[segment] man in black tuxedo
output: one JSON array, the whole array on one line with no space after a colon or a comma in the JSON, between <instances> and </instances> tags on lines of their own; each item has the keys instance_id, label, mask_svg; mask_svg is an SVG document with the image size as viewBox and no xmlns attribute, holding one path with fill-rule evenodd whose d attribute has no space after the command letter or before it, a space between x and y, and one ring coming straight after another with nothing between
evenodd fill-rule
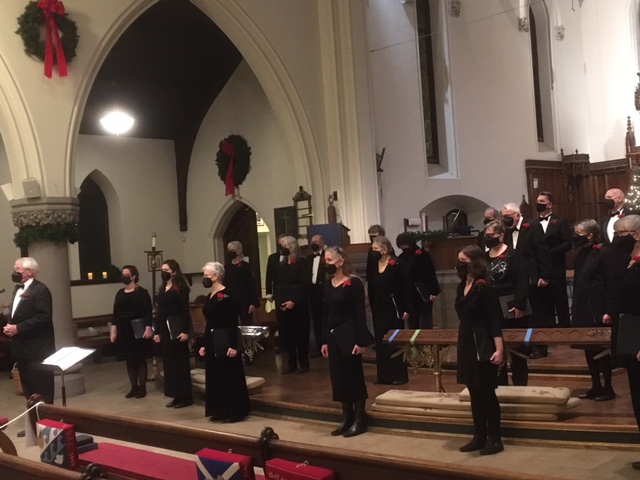
<instances>
[{"instance_id":1,"label":"man in black tuxedo","mask_svg":"<svg viewBox=\"0 0 640 480\"><path fill-rule=\"evenodd\" d=\"M315 357L321 356L320 349L323 343L323 327L322 323L324 291L326 276L325 269L324 250L325 242L322 235L314 235L311 240L310 247L312 253L307 257L310 269L311 288L310 289L310 307L313 324L314 335L316 343L316 347L310 356Z\"/></svg>"},{"instance_id":2,"label":"man in black tuxedo","mask_svg":"<svg viewBox=\"0 0 640 480\"><path fill-rule=\"evenodd\" d=\"M529 297L533 288L546 288L549 282L551 269L548 251L546 250L543 237L538 229L532 227L530 222L524 219L517 204L509 203L503 206L501 210L502 221L506 228L504 242L514 248L513 266L521 275L525 275L529 282ZM526 359L522 356L530 354L529 348L525 346L516 349L511 354L512 380L514 385L526 386L528 382L528 367ZM525 315L525 311L514 309L515 318L512 322L514 328L522 328L535 327L534 315Z\"/></svg>"},{"instance_id":3,"label":"man in black tuxedo","mask_svg":"<svg viewBox=\"0 0 640 480\"><path fill-rule=\"evenodd\" d=\"M273 300L273 295L274 285L278 278L278 271L281 263L286 256L281 253L282 245L282 239L288 236L288 233L278 234L276 251L268 256L267 263L265 284L266 282L266 298L269 302ZM279 338L279 345L285 345L285 344L282 314L280 308L275 308L276 322L278 331L277 334ZM275 349L279 349L278 343Z\"/></svg>"},{"instance_id":4,"label":"man in black tuxedo","mask_svg":"<svg viewBox=\"0 0 640 480\"><path fill-rule=\"evenodd\" d=\"M538 229L543 235L545 246L548 252L551 263L551 273L548 286L543 288L534 288L530 298L534 315L538 314L538 327L555 327L557 317L557 326L566 328L570 326L570 317L566 284L566 253L572 248L571 231L567 220L553 213L553 206L554 196L549 192L540 192L537 198L536 209L540 217L531 222L533 227ZM531 358L546 356L546 348L541 348L538 352L534 351Z\"/></svg>"},{"instance_id":5,"label":"man in black tuxedo","mask_svg":"<svg viewBox=\"0 0 640 480\"><path fill-rule=\"evenodd\" d=\"M52 404L54 399L54 378L53 371L41 369L40 364L43 360L55 352L55 343L52 316L52 298L49 289L43 284L35 279L38 272L38 264L33 258L26 257L16 260L11 279L17 283L10 307L11 311L7 325L3 329L3 333L12 339L12 356L16 361L25 397L28 399L32 394L40 394L46 403Z\"/></svg>"},{"instance_id":6,"label":"man in black tuxedo","mask_svg":"<svg viewBox=\"0 0 640 480\"><path fill-rule=\"evenodd\" d=\"M618 219L631 213L629 209L625 204L625 195L619 188L612 188L605 193L604 202L610 214L605 217L601 220L601 236L604 244L609 245L613 239L613 226Z\"/></svg>"}]
</instances>

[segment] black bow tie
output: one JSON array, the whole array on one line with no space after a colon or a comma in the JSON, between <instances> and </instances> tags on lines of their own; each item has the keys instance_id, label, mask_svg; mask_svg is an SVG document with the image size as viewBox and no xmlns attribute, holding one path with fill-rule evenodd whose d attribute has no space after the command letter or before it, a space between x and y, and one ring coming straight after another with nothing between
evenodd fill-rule
<instances>
[{"instance_id":1,"label":"black bow tie","mask_svg":"<svg viewBox=\"0 0 640 480\"><path fill-rule=\"evenodd\" d=\"M617 216L619 216L622 212L619 210L615 212L612 212L610 216L612 217Z\"/></svg>"},{"instance_id":2,"label":"black bow tie","mask_svg":"<svg viewBox=\"0 0 640 480\"><path fill-rule=\"evenodd\" d=\"M24 289L25 285L23 284L17 284L16 287L17 290Z\"/></svg>"},{"instance_id":3,"label":"black bow tie","mask_svg":"<svg viewBox=\"0 0 640 480\"><path fill-rule=\"evenodd\" d=\"M549 215L542 217L539 218L540 221L548 221L550 219L551 215L550 213Z\"/></svg>"}]
</instances>

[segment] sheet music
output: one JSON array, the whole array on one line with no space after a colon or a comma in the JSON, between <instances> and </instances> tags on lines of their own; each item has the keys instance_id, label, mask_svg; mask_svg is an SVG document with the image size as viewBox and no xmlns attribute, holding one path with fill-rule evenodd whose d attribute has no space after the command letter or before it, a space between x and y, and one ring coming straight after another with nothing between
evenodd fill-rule
<instances>
[{"instance_id":1,"label":"sheet music","mask_svg":"<svg viewBox=\"0 0 640 480\"><path fill-rule=\"evenodd\" d=\"M59 350L44 360L41 364L48 365L57 366L63 371L65 371L93 353L96 349L90 349L75 347L64 347Z\"/></svg>"}]
</instances>

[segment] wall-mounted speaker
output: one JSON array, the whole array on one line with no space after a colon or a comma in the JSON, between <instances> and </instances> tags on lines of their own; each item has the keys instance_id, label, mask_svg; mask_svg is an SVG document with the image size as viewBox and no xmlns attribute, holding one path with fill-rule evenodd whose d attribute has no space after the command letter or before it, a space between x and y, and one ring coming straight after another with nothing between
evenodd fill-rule
<instances>
[{"instance_id":1,"label":"wall-mounted speaker","mask_svg":"<svg viewBox=\"0 0 640 480\"><path fill-rule=\"evenodd\" d=\"M37 179L33 178L25 178L22 182L24 192L27 199L32 199L41 197L41 190L39 185Z\"/></svg>"}]
</instances>

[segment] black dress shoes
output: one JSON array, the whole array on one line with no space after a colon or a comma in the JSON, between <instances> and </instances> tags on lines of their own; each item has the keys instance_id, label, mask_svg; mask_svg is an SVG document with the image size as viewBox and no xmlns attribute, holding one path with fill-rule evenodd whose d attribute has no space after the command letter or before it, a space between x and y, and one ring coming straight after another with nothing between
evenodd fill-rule
<instances>
[{"instance_id":1,"label":"black dress shoes","mask_svg":"<svg viewBox=\"0 0 640 480\"><path fill-rule=\"evenodd\" d=\"M138 392L138 389L136 388L132 388L125 396L125 398L132 398L136 396Z\"/></svg>"},{"instance_id":2,"label":"black dress shoes","mask_svg":"<svg viewBox=\"0 0 640 480\"><path fill-rule=\"evenodd\" d=\"M479 454L483 456L496 454L503 451L504 447L500 438L498 437L492 437L488 437L486 445L480 449Z\"/></svg>"},{"instance_id":3,"label":"black dress shoes","mask_svg":"<svg viewBox=\"0 0 640 480\"><path fill-rule=\"evenodd\" d=\"M284 370L280 373L283 375L294 373L297 370L288 368Z\"/></svg>"},{"instance_id":4,"label":"black dress shoes","mask_svg":"<svg viewBox=\"0 0 640 480\"><path fill-rule=\"evenodd\" d=\"M135 396L135 398L144 398L146 395L146 386L141 386L143 387L139 387Z\"/></svg>"},{"instance_id":5,"label":"black dress shoes","mask_svg":"<svg viewBox=\"0 0 640 480\"><path fill-rule=\"evenodd\" d=\"M182 400L180 401L175 403L174 408L178 409L180 408L184 408L189 406L192 405L193 402L190 400Z\"/></svg>"},{"instance_id":6,"label":"black dress shoes","mask_svg":"<svg viewBox=\"0 0 640 480\"><path fill-rule=\"evenodd\" d=\"M640 461L638 462L633 462L631 465L634 470L640 470Z\"/></svg>"},{"instance_id":7,"label":"black dress shoes","mask_svg":"<svg viewBox=\"0 0 640 480\"><path fill-rule=\"evenodd\" d=\"M294 372L297 374L303 374L309 372L309 367L307 366L305 367L300 367Z\"/></svg>"},{"instance_id":8,"label":"black dress shoes","mask_svg":"<svg viewBox=\"0 0 640 480\"><path fill-rule=\"evenodd\" d=\"M612 400L616 398L615 392L611 390L612 391L605 391L593 399L597 402L600 402Z\"/></svg>"},{"instance_id":9,"label":"black dress shoes","mask_svg":"<svg viewBox=\"0 0 640 480\"><path fill-rule=\"evenodd\" d=\"M172 400L168 403L166 405L167 408L171 408L175 407L176 403L177 403L177 399L173 398L175 399Z\"/></svg>"},{"instance_id":10,"label":"black dress shoes","mask_svg":"<svg viewBox=\"0 0 640 480\"><path fill-rule=\"evenodd\" d=\"M474 435L471 441L465 445L459 448L459 451L464 453L469 452L480 450L485 447L487 441L486 437L483 437Z\"/></svg>"},{"instance_id":11,"label":"black dress shoes","mask_svg":"<svg viewBox=\"0 0 640 480\"><path fill-rule=\"evenodd\" d=\"M580 399L595 399L599 396L603 395L605 392L601 389L593 388L582 394L578 395L579 400Z\"/></svg>"}]
</instances>

